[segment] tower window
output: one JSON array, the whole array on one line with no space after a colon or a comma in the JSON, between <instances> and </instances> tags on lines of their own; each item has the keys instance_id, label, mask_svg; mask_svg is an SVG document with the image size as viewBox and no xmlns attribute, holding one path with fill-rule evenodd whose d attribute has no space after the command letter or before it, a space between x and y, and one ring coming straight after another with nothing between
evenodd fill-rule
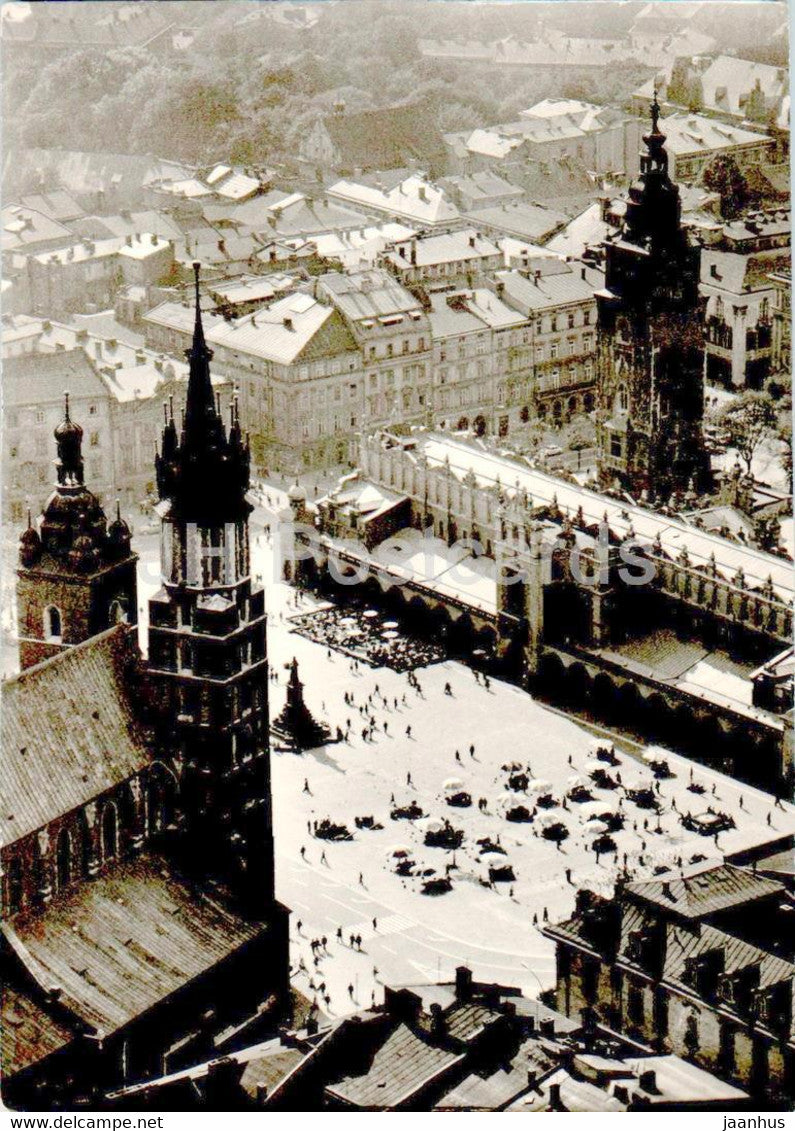
<instances>
[{"instance_id":1,"label":"tower window","mask_svg":"<svg viewBox=\"0 0 795 1131\"><path fill-rule=\"evenodd\" d=\"M616 396L616 407L619 412L628 412L628 391L626 385L622 384L618 388Z\"/></svg>"},{"instance_id":2,"label":"tower window","mask_svg":"<svg viewBox=\"0 0 795 1131\"><path fill-rule=\"evenodd\" d=\"M60 642L62 638L62 619L60 610L54 606L49 606L44 613L44 629L46 639L56 642Z\"/></svg>"},{"instance_id":3,"label":"tower window","mask_svg":"<svg viewBox=\"0 0 795 1131\"><path fill-rule=\"evenodd\" d=\"M618 458L622 458L622 443L620 434L611 434L610 446L611 456Z\"/></svg>"},{"instance_id":4,"label":"tower window","mask_svg":"<svg viewBox=\"0 0 795 1131\"><path fill-rule=\"evenodd\" d=\"M128 619L126 609L123 602L117 598L111 603L109 613L109 622L110 626L121 623L126 623Z\"/></svg>"}]
</instances>

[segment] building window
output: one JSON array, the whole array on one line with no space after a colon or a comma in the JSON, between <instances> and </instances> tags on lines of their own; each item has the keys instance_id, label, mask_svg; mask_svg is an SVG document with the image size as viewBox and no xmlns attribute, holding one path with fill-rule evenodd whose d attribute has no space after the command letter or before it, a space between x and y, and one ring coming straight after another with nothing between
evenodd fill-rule
<instances>
[{"instance_id":1,"label":"building window","mask_svg":"<svg viewBox=\"0 0 795 1131\"><path fill-rule=\"evenodd\" d=\"M62 638L62 619L60 610L54 606L49 606L44 613L44 630L46 639L55 642L60 642Z\"/></svg>"},{"instance_id":2,"label":"building window","mask_svg":"<svg viewBox=\"0 0 795 1131\"><path fill-rule=\"evenodd\" d=\"M622 443L620 434L611 434L610 447L611 456L618 458L622 458Z\"/></svg>"},{"instance_id":3,"label":"building window","mask_svg":"<svg viewBox=\"0 0 795 1131\"><path fill-rule=\"evenodd\" d=\"M618 388L616 396L616 410L623 413L628 412L628 391L626 385L622 384Z\"/></svg>"},{"instance_id":4,"label":"building window","mask_svg":"<svg viewBox=\"0 0 795 1131\"><path fill-rule=\"evenodd\" d=\"M43 424L45 420L45 415L43 411L36 411L35 416L35 422L38 424Z\"/></svg>"},{"instance_id":5,"label":"building window","mask_svg":"<svg viewBox=\"0 0 795 1131\"><path fill-rule=\"evenodd\" d=\"M550 344L550 358L553 359L557 358L558 354L558 343L554 342Z\"/></svg>"},{"instance_id":6,"label":"building window","mask_svg":"<svg viewBox=\"0 0 795 1131\"><path fill-rule=\"evenodd\" d=\"M90 405L89 408L89 415L93 416L97 414L97 409L96 405Z\"/></svg>"},{"instance_id":7,"label":"building window","mask_svg":"<svg viewBox=\"0 0 795 1131\"><path fill-rule=\"evenodd\" d=\"M111 603L109 613L109 624L112 626L121 623L126 623L128 619L125 607L121 600L117 599Z\"/></svg>"},{"instance_id":8,"label":"building window","mask_svg":"<svg viewBox=\"0 0 795 1131\"><path fill-rule=\"evenodd\" d=\"M8 867L8 887L7 891L8 909L9 914L13 914L21 909L24 895L24 881L22 863L18 856L13 856L10 861Z\"/></svg>"},{"instance_id":9,"label":"building window","mask_svg":"<svg viewBox=\"0 0 795 1131\"><path fill-rule=\"evenodd\" d=\"M90 434L90 447L98 447L100 442L100 437L98 432L92 431Z\"/></svg>"},{"instance_id":10,"label":"building window","mask_svg":"<svg viewBox=\"0 0 795 1131\"><path fill-rule=\"evenodd\" d=\"M627 994L627 1013L630 1023L639 1027L643 1026L644 1020L644 1010L643 991L637 984L629 984Z\"/></svg>"},{"instance_id":11,"label":"building window","mask_svg":"<svg viewBox=\"0 0 795 1131\"><path fill-rule=\"evenodd\" d=\"M105 804L102 812L101 825L102 860L108 860L115 858L118 852L118 819L115 804L111 800Z\"/></svg>"},{"instance_id":12,"label":"building window","mask_svg":"<svg viewBox=\"0 0 795 1131\"><path fill-rule=\"evenodd\" d=\"M591 311L587 309L584 313L584 325L591 325Z\"/></svg>"},{"instance_id":13,"label":"building window","mask_svg":"<svg viewBox=\"0 0 795 1131\"><path fill-rule=\"evenodd\" d=\"M570 312L567 317L568 325L569 329L573 328L575 324L575 316L573 312Z\"/></svg>"},{"instance_id":14,"label":"building window","mask_svg":"<svg viewBox=\"0 0 795 1131\"><path fill-rule=\"evenodd\" d=\"M56 846L56 880L58 890L62 890L70 883L72 875L72 847L70 831L64 827L59 833Z\"/></svg>"}]
</instances>

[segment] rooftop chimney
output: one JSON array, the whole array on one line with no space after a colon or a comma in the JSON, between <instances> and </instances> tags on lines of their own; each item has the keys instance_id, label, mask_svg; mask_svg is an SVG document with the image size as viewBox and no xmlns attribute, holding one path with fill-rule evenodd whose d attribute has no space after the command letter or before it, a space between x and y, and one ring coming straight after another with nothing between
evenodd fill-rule
<instances>
[{"instance_id":1,"label":"rooftop chimney","mask_svg":"<svg viewBox=\"0 0 795 1131\"><path fill-rule=\"evenodd\" d=\"M549 1085L548 1096L548 1107L552 1110L562 1110L561 1094L560 1096L561 1087L559 1083L552 1083Z\"/></svg>"},{"instance_id":2,"label":"rooftop chimney","mask_svg":"<svg viewBox=\"0 0 795 1131\"><path fill-rule=\"evenodd\" d=\"M640 1073L639 1080L640 1086L645 1092L654 1093L657 1091L656 1078L656 1072L652 1069L648 1069Z\"/></svg>"},{"instance_id":3,"label":"rooftop chimney","mask_svg":"<svg viewBox=\"0 0 795 1131\"><path fill-rule=\"evenodd\" d=\"M283 317L283 323L284 327L289 331L294 331L294 326L292 318L288 317Z\"/></svg>"},{"instance_id":4,"label":"rooftop chimney","mask_svg":"<svg viewBox=\"0 0 795 1131\"><path fill-rule=\"evenodd\" d=\"M455 995L458 1000L466 1001L470 999L472 995L472 983L473 985L472 971L466 966L462 965L457 967L455 973Z\"/></svg>"}]
</instances>

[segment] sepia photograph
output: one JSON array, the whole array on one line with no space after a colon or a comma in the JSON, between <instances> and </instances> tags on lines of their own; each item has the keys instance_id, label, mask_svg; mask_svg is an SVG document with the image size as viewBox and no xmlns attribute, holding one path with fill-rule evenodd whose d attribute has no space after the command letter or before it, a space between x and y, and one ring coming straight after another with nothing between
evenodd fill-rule
<instances>
[{"instance_id":1,"label":"sepia photograph","mask_svg":"<svg viewBox=\"0 0 795 1131\"><path fill-rule=\"evenodd\" d=\"M217 1114L459 1112L625 1114L710 1113L708 1127L784 1127L795 1102L795 863L789 7L784 0L8 0L0 5L2 116L0 703L1 1117L6 1127L187 1129L206 1112Z\"/></svg>"}]
</instances>

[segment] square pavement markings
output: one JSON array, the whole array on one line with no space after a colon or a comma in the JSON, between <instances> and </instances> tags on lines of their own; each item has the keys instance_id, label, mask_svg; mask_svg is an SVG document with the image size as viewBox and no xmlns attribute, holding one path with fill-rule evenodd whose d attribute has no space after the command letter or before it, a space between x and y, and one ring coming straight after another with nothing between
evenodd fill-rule
<instances>
[{"instance_id":1,"label":"square pavement markings","mask_svg":"<svg viewBox=\"0 0 795 1131\"><path fill-rule=\"evenodd\" d=\"M377 929L373 929L372 918L363 922L345 928L346 933L356 935L360 935L363 941L373 938L377 938L399 933L417 926L416 921L397 914L392 914L383 918L377 917Z\"/></svg>"}]
</instances>

